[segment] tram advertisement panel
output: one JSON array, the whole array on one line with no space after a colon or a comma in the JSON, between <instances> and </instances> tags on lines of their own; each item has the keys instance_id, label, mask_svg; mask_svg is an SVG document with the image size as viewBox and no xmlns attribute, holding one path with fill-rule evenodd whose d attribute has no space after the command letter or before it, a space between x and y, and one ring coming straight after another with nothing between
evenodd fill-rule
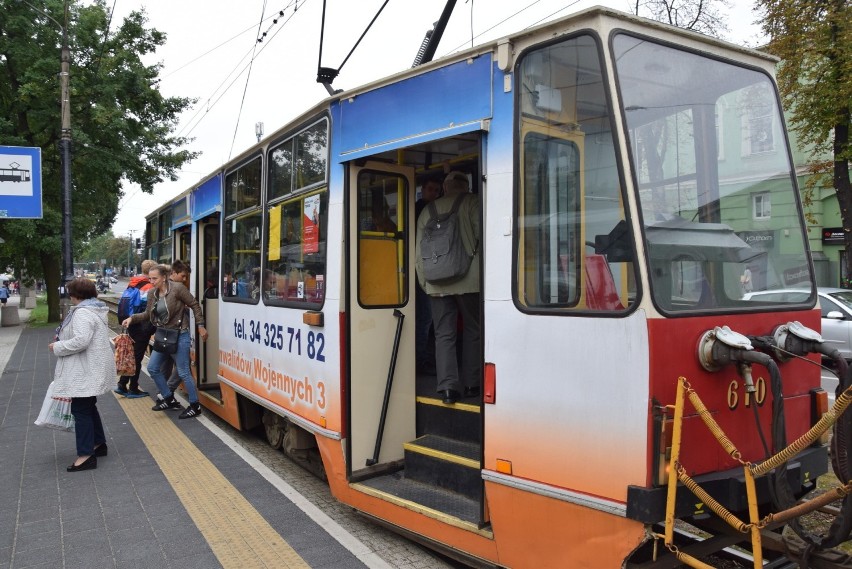
<instances>
[{"instance_id":1,"label":"tram advertisement panel","mask_svg":"<svg viewBox=\"0 0 852 569\"><path fill-rule=\"evenodd\" d=\"M320 194L315 194L304 199L303 241L304 253L319 253L319 232L320 198Z\"/></svg>"},{"instance_id":2,"label":"tram advertisement panel","mask_svg":"<svg viewBox=\"0 0 852 569\"><path fill-rule=\"evenodd\" d=\"M221 328L222 334L219 353L219 376L241 391L247 391L281 408L292 412L322 428L339 430L338 382L330 381L333 377L329 371L338 367L329 360L337 358L332 353L333 339L326 336L328 330L307 325L300 321L301 311L273 310L226 303L222 308Z\"/></svg>"}]
</instances>

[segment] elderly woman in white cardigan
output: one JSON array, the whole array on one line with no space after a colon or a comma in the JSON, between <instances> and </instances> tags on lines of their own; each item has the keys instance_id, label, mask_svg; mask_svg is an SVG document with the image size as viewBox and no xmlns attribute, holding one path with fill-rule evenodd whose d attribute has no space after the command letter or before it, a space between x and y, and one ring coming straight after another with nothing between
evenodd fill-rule
<instances>
[{"instance_id":1,"label":"elderly woman in white cardigan","mask_svg":"<svg viewBox=\"0 0 852 569\"><path fill-rule=\"evenodd\" d=\"M96 396L109 392L115 380L116 371L107 323L108 307L98 299L94 282L84 278L77 278L70 282L67 288L73 306L57 332L57 339L48 347L58 359L54 379L54 395L72 398L71 412L75 420L77 455L75 462L66 468L69 473L97 468L97 457L106 456L108 451L102 422L96 406Z\"/></svg>"}]
</instances>

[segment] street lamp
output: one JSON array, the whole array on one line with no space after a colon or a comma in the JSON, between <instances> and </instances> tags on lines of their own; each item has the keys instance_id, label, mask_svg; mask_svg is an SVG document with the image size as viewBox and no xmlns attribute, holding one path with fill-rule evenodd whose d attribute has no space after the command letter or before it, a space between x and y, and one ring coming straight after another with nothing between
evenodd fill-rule
<instances>
[{"instance_id":1,"label":"street lamp","mask_svg":"<svg viewBox=\"0 0 852 569\"><path fill-rule=\"evenodd\" d=\"M72 143L70 109L70 91L69 87L70 73L70 49L68 45L68 1L64 1L64 11L65 25L60 23L43 10L25 0L16 0L25 4L48 19L60 28L62 35L61 59L60 72L61 104L61 135L59 143L61 166L63 241L62 283L64 288L74 276L72 246L71 204L71 147Z\"/></svg>"}]
</instances>

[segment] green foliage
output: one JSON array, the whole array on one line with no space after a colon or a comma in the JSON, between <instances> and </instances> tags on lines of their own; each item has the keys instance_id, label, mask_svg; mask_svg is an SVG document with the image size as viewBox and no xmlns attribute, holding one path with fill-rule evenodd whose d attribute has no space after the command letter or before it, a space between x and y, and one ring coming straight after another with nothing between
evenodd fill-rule
<instances>
[{"instance_id":1,"label":"green foliage","mask_svg":"<svg viewBox=\"0 0 852 569\"><path fill-rule=\"evenodd\" d=\"M849 161L852 157L848 139L835 153L833 147L834 131L837 126L849 126L849 110L852 103L852 5L846 0L757 0L757 5L765 11L763 29L770 39L768 50L782 59L778 72L778 83L785 105L792 113L791 123L801 145L809 147L809 155L813 160L822 162L820 169L831 168L831 160L825 160L826 156L834 155L834 159Z\"/></svg>"},{"instance_id":2,"label":"green foliage","mask_svg":"<svg viewBox=\"0 0 852 569\"><path fill-rule=\"evenodd\" d=\"M785 106L790 112L790 124L808 158L805 203L811 203L816 188L830 186L835 189L846 235L847 279L852 278L852 185L849 166L852 159L852 145L850 141L850 109L852 105L852 4L847 0L757 0L756 4L765 14L763 28L770 40L768 50L782 59L778 72L778 82Z\"/></svg>"},{"instance_id":3,"label":"green foliage","mask_svg":"<svg viewBox=\"0 0 852 569\"><path fill-rule=\"evenodd\" d=\"M78 262L89 263L98 263L105 258L107 266L115 267L118 266L126 266L129 258L135 265L137 256L135 250L131 252L131 241L129 237L115 237L111 230L93 238L82 247L77 255Z\"/></svg>"},{"instance_id":4,"label":"green foliage","mask_svg":"<svg viewBox=\"0 0 852 569\"><path fill-rule=\"evenodd\" d=\"M41 294L36 297L36 308L31 311L29 318L28 325L32 327L43 327L49 324L47 298Z\"/></svg>"},{"instance_id":5,"label":"green foliage","mask_svg":"<svg viewBox=\"0 0 852 569\"><path fill-rule=\"evenodd\" d=\"M35 0L29 2L50 16L52 20L26 3L15 0L0 0L0 142L5 145L34 146L42 149L43 220L0 220L0 266L25 267L30 276L47 278L52 318L58 318L58 303L55 298L62 245L60 158L57 144L60 137L60 92L58 76L62 38L60 23L67 27L71 56L70 91L72 146L72 211L73 251L114 223L124 181L141 185L141 190L150 193L158 182L176 179L179 169L197 154L181 149L189 140L172 135L180 113L194 103L193 99L163 96L158 89L160 64L145 65L140 58L155 52L167 39L164 34L148 27L144 10L131 13L122 23L113 22L108 34L109 13L104 0L67 0L69 17L66 24L63 0Z\"/></svg>"}]
</instances>

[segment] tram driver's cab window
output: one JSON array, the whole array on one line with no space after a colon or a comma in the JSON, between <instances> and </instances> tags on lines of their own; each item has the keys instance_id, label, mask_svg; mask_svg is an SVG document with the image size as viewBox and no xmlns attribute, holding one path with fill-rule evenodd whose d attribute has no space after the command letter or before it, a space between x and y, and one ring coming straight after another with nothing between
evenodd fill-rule
<instances>
[{"instance_id":1,"label":"tram driver's cab window","mask_svg":"<svg viewBox=\"0 0 852 569\"><path fill-rule=\"evenodd\" d=\"M270 149L266 208L267 235L265 253L265 264L260 282L264 303L268 305L313 308L320 308L325 297L328 218L327 155L327 120L322 119L300 132L276 144Z\"/></svg>"},{"instance_id":2,"label":"tram driver's cab window","mask_svg":"<svg viewBox=\"0 0 852 569\"><path fill-rule=\"evenodd\" d=\"M765 72L623 32L615 35L611 43L624 114L633 176L641 213L652 295L656 307L667 314L716 310L767 309L758 292L810 287L811 279L806 236L795 185L795 174L787 152L770 152L773 138L772 124L784 124L773 82ZM751 143L750 152L721 154L723 148L736 148L743 141ZM778 304L804 303L787 295L770 295Z\"/></svg>"},{"instance_id":3,"label":"tram driver's cab window","mask_svg":"<svg viewBox=\"0 0 852 569\"><path fill-rule=\"evenodd\" d=\"M633 246L624 208L625 202L617 167L614 138L597 43L592 36L582 35L525 53L519 63L516 75L519 110L520 184L517 196L518 226L515 290L515 301L523 309L533 311L624 311L636 299L636 291Z\"/></svg>"},{"instance_id":4,"label":"tram driver's cab window","mask_svg":"<svg viewBox=\"0 0 852 569\"><path fill-rule=\"evenodd\" d=\"M257 157L226 174L224 192L225 220L223 230L222 273L221 293L224 300L232 301L256 303L260 294L261 247L261 236L262 216L260 208L261 182L261 158Z\"/></svg>"}]
</instances>

